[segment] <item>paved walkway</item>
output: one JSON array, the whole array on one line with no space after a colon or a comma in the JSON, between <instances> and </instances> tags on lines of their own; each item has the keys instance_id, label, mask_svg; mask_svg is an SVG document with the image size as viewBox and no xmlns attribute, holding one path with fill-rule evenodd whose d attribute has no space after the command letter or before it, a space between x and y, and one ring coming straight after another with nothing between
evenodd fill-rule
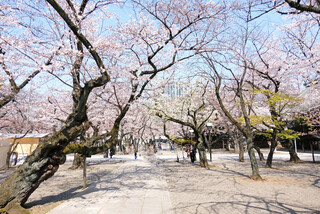
<instances>
[{"instance_id":1,"label":"paved walkway","mask_svg":"<svg viewBox=\"0 0 320 214\"><path fill-rule=\"evenodd\" d=\"M48 212L50 214L68 214L73 213L80 214L84 213L97 214L110 213L117 214L126 213L145 214L149 213L160 214L164 213L168 214L173 213L169 193L167 190L167 184L165 180L161 178L160 172L156 164L155 156L147 156L146 158L133 161L128 161L125 163L115 171L113 171L111 176L107 175L103 177L96 183L91 185L85 190L81 192L74 198L67 201Z\"/></svg>"}]
</instances>

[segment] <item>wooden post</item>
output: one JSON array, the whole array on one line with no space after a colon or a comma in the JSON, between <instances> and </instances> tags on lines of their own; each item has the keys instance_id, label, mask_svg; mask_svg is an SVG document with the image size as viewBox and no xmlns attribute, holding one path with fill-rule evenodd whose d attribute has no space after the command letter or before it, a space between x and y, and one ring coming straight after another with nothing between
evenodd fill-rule
<instances>
[{"instance_id":1,"label":"wooden post","mask_svg":"<svg viewBox=\"0 0 320 214\"><path fill-rule=\"evenodd\" d=\"M18 152L12 152L13 155L14 153L14 161L13 165L14 167L17 163L18 157Z\"/></svg>"},{"instance_id":2,"label":"wooden post","mask_svg":"<svg viewBox=\"0 0 320 214\"><path fill-rule=\"evenodd\" d=\"M211 131L209 131L209 138L208 136L209 140L209 144L208 142L210 157L210 162L212 162L212 147L211 149L212 145L212 142Z\"/></svg>"},{"instance_id":3,"label":"wooden post","mask_svg":"<svg viewBox=\"0 0 320 214\"><path fill-rule=\"evenodd\" d=\"M86 168L86 157L87 156L83 155L83 162L84 160L83 165L83 189L87 188L87 183Z\"/></svg>"},{"instance_id":4,"label":"wooden post","mask_svg":"<svg viewBox=\"0 0 320 214\"><path fill-rule=\"evenodd\" d=\"M183 158L183 164L185 162L184 151L183 145L181 145L181 150Z\"/></svg>"},{"instance_id":5,"label":"wooden post","mask_svg":"<svg viewBox=\"0 0 320 214\"><path fill-rule=\"evenodd\" d=\"M312 154L313 162L314 164L315 162L314 152L313 145L313 141L311 141L310 145Z\"/></svg>"}]
</instances>

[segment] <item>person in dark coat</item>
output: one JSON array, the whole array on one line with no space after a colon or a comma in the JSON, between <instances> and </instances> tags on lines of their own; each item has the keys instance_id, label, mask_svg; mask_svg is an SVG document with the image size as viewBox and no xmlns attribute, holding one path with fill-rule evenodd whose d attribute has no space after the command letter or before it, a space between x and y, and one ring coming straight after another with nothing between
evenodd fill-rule
<instances>
[{"instance_id":1,"label":"person in dark coat","mask_svg":"<svg viewBox=\"0 0 320 214\"><path fill-rule=\"evenodd\" d=\"M114 148L112 146L110 149L110 157L111 159L114 154Z\"/></svg>"},{"instance_id":2,"label":"person in dark coat","mask_svg":"<svg viewBox=\"0 0 320 214\"><path fill-rule=\"evenodd\" d=\"M194 163L196 155L196 149L195 146L194 148L192 144L189 149L190 157L192 163Z\"/></svg>"}]
</instances>

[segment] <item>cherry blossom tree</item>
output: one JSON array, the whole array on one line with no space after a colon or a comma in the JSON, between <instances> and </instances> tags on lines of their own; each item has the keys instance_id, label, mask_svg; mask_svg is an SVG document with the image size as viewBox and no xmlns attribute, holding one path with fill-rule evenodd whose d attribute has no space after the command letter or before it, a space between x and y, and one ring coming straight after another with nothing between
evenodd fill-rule
<instances>
[{"instance_id":1,"label":"cherry blossom tree","mask_svg":"<svg viewBox=\"0 0 320 214\"><path fill-rule=\"evenodd\" d=\"M300 93L305 87L309 87L318 83L319 77L319 72L317 68L319 67L319 54L318 50L319 44L319 38L318 34L319 30L319 18L315 9L319 7L318 1L284 1L288 3L277 9L280 14L285 14L286 24L280 27L284 35L276 41L270 42L265 42L257 48L257 53L261 61L261 69L259 69L258 75L269 80L269 86L264 85L264 88L273 88L274 96L280 98L275 94L290 96L295 96ZM288 146L290 157L290 161L299 162L300 160L294 149L293 142L289 141ZM314 96L309 96L307 100L301 100L299 106L307 102L312 104L317 103L318 97ZM275 109L270 107L270 112L273 118L282 118L279 111L276 113ZM272 152L270 151L267 162L267 166L271 168L272 158ZM273 132L281 132L281 129L274 128ZM298 108L292 108L291 112L299 111ZM280 121L274 119L275 124L280 125ZM291 97L291 103L294 103L294 99ZM268 51L266 51L266 46L269 44ZM274 56L278 56L277 60L274 59ZM291 7L298 10L290 9Z\"/></svg>"},{"instance_id":2,"label":"cherry blossom tree","mask_svg":"<svg viewBox=\"0 0 320 214\"><path fill-rule=\"evenodd\" d=\"M184 89L181 95L171 98L170 94L161 94L161 92L155 96L156 98L154 104L151 108L159 118L161 118L164 122L169 121L187 127L193 131L194 137L192 137L194 140L199 153L200 163L201 167L207 168L208 166L205 147L205 141L203 137L203 133L205 126L208 121L213 115L215 108L208 104L207 98L207 85L200 82L190 82L184 86ZM173 140L178 137L170 137L170 134L167 133L165 127L165 132L169 139ZM175 141L178 143L180 142L177 140ZM181 143L185 143L184 141Z\"/></svg>"},{"instance_id":3,"label":"cherry blossom tree","mask_svg":"<svg viewBox=\"0 0 320 214\"><path fill-rule=\"evenodd\" d=\"M250 139L253 134L254 122L251 115L258 113L262 117L273 115L273 124L280 128L284 115L284 106L289 107L290 104L296 103L295 98L289 96L296 96L301 90L303 82L314 82L318 75L316 71L317 63L317 44L318 26L312 23L317 23L318 17L309 14L303 15L292 14L292 11L284 1L267 1L255 3L250 2L240 10L236 12L237 17L242 17L244 21L242 26L247 27L236 27L241 34L234 33L238 38L228 38L219 51L215 50L203 56L213 72L213 82L216 87L216 93L222 109L235 126L237 126L247 139L248 145L248 150L251 161L253 172L253 178L260 178L255 159L250 152L254 147ZM284 23L290 23L285 26L279 27L280 30L273 34L268 33L265 38L262 33L264 31L256 26L257 19L274 10L282 14L286 14L290 19ZM223 87L235 88L234 94L238 97L241 108L241 113L245 127L242 127L236 117L226 108L219 90ZM269 105L270 113L260 109L264 106L253 100L261 101L261 97L257 97L251 90L253 85L258 86L260 83L261 88L269 90L268 97L269 104L273 103L273 107ZM290 150L291 160L298 159L295 153ZM287 36L286 41L278 35L284 32ZM276 128L272 130L276 132L285 132L282 126L281 130ZM317 6L316 1L308 5L313 8ZM264 10L265 5L270 7L272 2L272 7ZM272 156L270 151L268 159ZM236 24L242 18L238 18ZM282 111L275 111L276 108ZM288 8L288 12L283 12ZM285 111L289 111L287 107ZM278 98L277 102L274 101Z\"/></svg>"},{"instance_id":4,"label":"cherry blossom tree","mask_svg":"<svg viewBox=\"0 0 320 214\"><path fill-rule=\"evenodd\" d=\"M208 47L208 52L202 55L208 67L208 77L214 85L215 89L215 94L221 109L226 116L234 126L236 126L246 139L248 152L250 159L252 172L251 179L256 180L261 180L259 169L255 155L254 149L253 138L254 135L252 123L250 119L251 103L247 101L250 95L246 81L248 77L249 69L249 60L252 56L252 47L251 42L255 35L257 28L254 23L250 22L252 15L251 7L253 3L250 4L242 10L235 11L235 16L239 18L230 27L229 36L225 36L224 41L219 48L211 50ZM243 124L237 117L239 115L234 115L222 98L221 93L222 88L230 90L234 95L234 98L240 107L240 113L243 118Z\"/></svg>"},{"instance_id":5,"label":"cherry blossom tree","mask_svg":"<svg viewBox=\"0 0 320 214\"><path fill-rule=\"evenodd\" d=\"M244 126L238 121L236 117L234 117L226 107L221 97L220 92L221 87L222 83L222 77L212 62L212 58L207 56L207 59L211 67L215 73L213 77L213 81L215 85L216 89L216 96L218 100L220 107L226 116L227 116L234 126L236 126L245 137L246 138L247 146L248 151L251 163L252 172L251 179L256 180L260 180L261 178L259 171L258 166L253 149L254 149L253 140L253 132L252 125L249 118L247 111L247 106L245 105L245 101L243 93L244 88L243 87L244 83L243 81L246 73L246 69L240 77L240 79L236 79L238 87L236 88L237 96L239 96L239 101L241 109L241 112L245 120ZM231 68L227 68L228 70Z\"/></svg>"},{"instance_id":6,"label":"cherry blossom tree","mask_svg":"<svg viewBox=\"0 0 320 214\"><path fill-rule=\"evenodd\" d=\"M132 92L114 122L109 135L113 138L118 135L112 134L118 131L120 122L128 111L132 101L138 98L151 80L159 73L171 68L177 63L191 57L199 52L203 46L213 39L212 35L219 31L218 27L225 17L225 5L220 5L198 1L150 2L132 1L134 8L139 9L128 23L120 23L116 26L111 24L105 25L106 20L100 17L112 18L107 8L113 1L104 1L90 2L85 0L81 1L62 1L48 0L44 2L34 2L28 5L23 1L16 7L26 14L32 15L31 23L46 23L44 28L39 28L47 34L41 37L44 41L46 54L49 58L59 50L59 57L42 68L47 73L56 78L72 89L72 108L71 112L64 121L64 125L51 136L43 140L36 149L16 171L1 184L0 197L0 207L9 207L23 205L35 189L45 180L51 177L58 169L59 165L64 163L65 157L63 151L70 142L79 136L90 127L87 111L91 92L102 88L114 80L130 83ZM115 143L110 139L110 144ZM209 28L214 30L209 32Z\"/></svg>"},{"instance_id":7,"label":"cherry blossom tree","mask_svg":"<svg viewBox=\"0 0 320 214\"><path fill-rule=\"evenodd\" d=\"M2 82L0 85L0 108L14 100L17 94L24 88L35 78L44 71L46 67L50 65L58 53L60 48L59 46L52 47L50 36L42 26L42 23L30 22L33 17L33 13L25 13L25 8L21 2L16 2L2 1L0 4L1 17L0 30L1 28L0 41L0 79Z\"/></svg>"},{"instance_id":8,"label":"cherry blossom tree","mask_svg":"<svg viewBox=\"0 0 320 214\"><path fill-rule=\"evenodd\" d=\"M62 92L56 95L45 96L37 91L35 90L29 90L27 93L24 89L18 94L16 96L14 102L9 103L0 109L0 114L2 114L0 131L3 133L14 134L19 134L27 132L40 133L51 133L54 129L58 129L64 123L64 119L68 113L66 109L71 109L67 102L63 99L66 95Z\"/></svg>"},{"instance_id":9,"label":"cherry blossom tree","mask_svg":"<svg viewBox=\"0 0 320 214\"><path fill-rule=\"evenodd\" d=\"M299 79L301 79L295 70L289 69L287 53L276 47L281 47L280 42L271 42L266 38L259 44L258 40L254 41L254 46L257 52L257 58L249 60L249 67L252 72L247 81L252 87L255 93L257 94L256 101L261 106L268 106L269 114L264 113L264 114L257 115L258 108L254 111L254 117L258 118L257 123L267 127L272 130L270 151L267 160L266 167L272 167L272 159L273 153L277 144L277 137L288 139L297 137L297 136L289 134L287 123L290 117L290 112L292 112L293 107L299 103L299 99L296 96L299 85ZM294 150L289 146L290 159L295 162L299 162L299 158ZM259 95L263 95L266 99L265 99Z\"/></svg>"}]
</instances>

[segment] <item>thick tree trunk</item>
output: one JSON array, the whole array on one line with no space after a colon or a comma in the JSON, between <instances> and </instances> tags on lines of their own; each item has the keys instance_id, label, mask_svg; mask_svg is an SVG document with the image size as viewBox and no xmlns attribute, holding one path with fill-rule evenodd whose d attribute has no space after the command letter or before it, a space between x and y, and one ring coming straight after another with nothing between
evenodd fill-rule
<instances>
[{"instance_id":1,"label":"thick tree trunk","mask_svg":"<svg viewBox=\"0 0 320 214\"><path fill-rule=\"evenodd\" d=\"M239 153L240 149L239 144L239 140L237 138L233 138L234 144L234 151L235 153Z\"/></svg>"},{"instance_id":2,"label":"thick tree trunk","mask_svg":"<svg viewBox=\"0 0 320 214\"><path fill-rule=\"evenodd\" d=\"M206 155L206 151L204 150L199 150L199 156L200 166L206 168L208 168L208 164Z\"/></svg>"},{"instance_id":3,"label":"thick tree trunk","mask_svg":"<svg viewBox=\"0 0 320 214\"><path fill-rule=\"evenodd\" d=\"M0 190L0 207L4 207L10 203L14 203L24 205L28 198L37 188L43 181L51 177L58 169L60 164L64 163L66 159L65 155L62 151L69 142L74 139L80 134L82 127L82 122L77 123L73 122L71 126L67 126L57 133L52 136L41 141L35 151L31 155L27 157L26 161L15 170L5 181L1 183Z\"/></svg>"},{"instance_id":4,"label":"thick tree trunk","mask_svg":"<svg viewBox=\"0 0 320 214\"><path fill-rule=\"evenodd\" d=\"M68 169L70 169L75 170L73 169L83 168L84 166L84 159L82 155L77 153L74 153L74 158L72 166Z\"/></svg>"},{"instance_id":5,"label":"thick tree trunk","mask_svg":"<svg viewBox=\"0 0 320 214\"><path fill-rule=\"evenodd\" d=\"M239 153L240 150L238 141L234 141L234 153Z\"/></svg>"},{"instance_id":6,"label":"thick tree trunk","mask_svg":"<svg viewBox=\"0 0 320 214\"><path fill-rule=\"evenodd\" d=\"M242 140L238 140L239 150L239 162L244 162L244 150L243 141Z\"/></svg>"},{"instance_id":7,"label":"thick tree trunk","mask_svg":"<svg viewBox=\"0 0 320 214\"><path fill-rule=\"evenodd\" d=\"M101 75L84 83L83 87L80 84L80 70L83 58L83 54L78 54L72 68L73 88L72 94L73 102L73 108L71 113L66 120L66 125L51 136L42 140L32 154L27 157L26 161L15 170L0 186L0 209L6 206L10 207L16 204L19 206L24 204L28 198L37 188L43 181L51 177L58 169L60 164L64 164L66 157L63 151L68 144L77 137L80 136L84 126L90 127L86 113L87 109L86 105L89 95L93 89L104 85L110 81L110 77L99 55L85 36L81 34L80 26L78 26L72 22L68 15L59 5L56 1L47 0L69 27L77 38L77 50L81 53L83 53L82 43L87 48L101 72ZM81 8L79 15L83 13L87 1L83 1L86 3Z\"/></svg>"},{"instance_id":8,"label":"thick tree trunk","mask_svg":"<svg viewBox=\"0 0 320 214\"><path fill-rule=\"evenodd\" d=\"M295 150L293 141L291 140L289 140L288 144L287 142L287 146L290 156L290 162L298 163L302 162L298 156L298 155Z\"/></svg>"},{"instance_id":9,"label":"thick tree trunk","mask_svg":"<svg viewBox=\"0 0 320 214\"><path fill-rule=\"evenodd\" d=\"M208 168L208 164L207 160L206 151L202 141L198 144L197 149L198 147L199 156L200 166L206 168Z\"/></svg>"},{"instance_id":10,"label":"thick tree trunk","mask_svg":"<svg viewBox=\"0 0 320 214\"><path fill-rule=\"evenodd\" d=\"M253 142L251 137L247 138L247 146L248 152L250 159L252 171L252 175L250 177L251 179L256 180L262 180L262 179L259 173L259 169L257 161L255 155Z\"/></svg>"},{"instance_id":11,"label":"thick tree trunk","mask_svg":"<svg viewBox=\"0 0 320 214\"><path fill-rule=\"evenodd\" d=\"M254 145L253 147L257 152L259 156L260 160L261 161L265 161L265 159L263 155L263 154L258 146Z\"/></svg>"},{"instance_id":12,"label":"thick tree trunk","mask_svg":"<svg viewBox=\"0 0 320 214\"><path fill-rule=\"evenodd\" d=\"M227 142L227 150L230 151L231 151L231 144L228 140Z\"/></svg>"},{"instance_id":13,"label":"thick tree trunk","mask_svg":"<svg viewBox=\"0 0 320 214\"><path fill-rule=\"evenodd\" d=\"M12 151L13 144L11 144L8 153L7 151L6 163L5 170L9 170L10 166L10 160L12 153L13 149ZM16 154L16 158L15 158L17 161L17 152ZM16 161L15 162L16 164Z\"/></svg>"},{"instance_id":14,"label":"thick tree trunk","mask_svg":"<svg viewBox=\"0 0 320 214\"><path fill-rule=\"evenodd\" d=\"M276 147L277 145L277 140L276 133L274 133L271 140L270 150L268 155L266 165L265 167L268 168L272 168L273 155Z\"/></svg>"},{"instance_id":15,"label":"thick tree trunk","mask_svg":"<svg viewBox=\"0 0 320 214\"><path fill-rule=\"evenodd\" d=\"M313 146L313 142L310 142L310 144L312 155L313 163L315 163L314 150Z\"/></svg>"}]
</instances>

